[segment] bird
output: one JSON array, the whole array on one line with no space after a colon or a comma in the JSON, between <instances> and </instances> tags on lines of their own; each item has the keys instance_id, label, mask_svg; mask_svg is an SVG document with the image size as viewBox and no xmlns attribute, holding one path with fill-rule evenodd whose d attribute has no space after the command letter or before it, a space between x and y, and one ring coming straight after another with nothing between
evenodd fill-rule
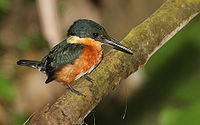
<instances>
[{"instance_id":1,"label":"bird","mask_svg":"<svg viewBox=\"0 0 200 125\"><path fill-rule=\"evenodd\" d=\"M79 19L72 24L68 30L66 39L59 43L51 49L47 55L39 61L25 60L24 59L17 61L17 64L21 66L25 66L33 68L38 70L46 74L47 76L45 83L49 83L54 80L68 86L70 90L78 95L85 96L71 86L72 83L80 78L84 78L90 82L93 83L94 80L87 75L98 66L103 58L103 52L102 45L105 44L111 46L115 49L132 55L133 53L132 51L118 42L113 39L109 36L104 28L99 24L91 20L87 19Z\"/></svg>"}]
</instances>

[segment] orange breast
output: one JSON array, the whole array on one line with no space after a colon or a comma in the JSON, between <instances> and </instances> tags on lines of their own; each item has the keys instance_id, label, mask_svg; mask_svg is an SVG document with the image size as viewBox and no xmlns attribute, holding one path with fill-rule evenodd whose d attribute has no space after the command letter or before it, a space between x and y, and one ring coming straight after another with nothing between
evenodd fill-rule
<instances>
[{"instance_id":1,"label":"orange breast","mask_svg":"<svg viewBox=\"0 0 200 125\"><path fill-rule=\"evenodd\" d=\"M71 64L64 65L56 74L56 81L61 82L63 82L65 84L69 84L75 80L79 78L83 75L87 73L99 64L102 58L103 52L102 54L102 49L101 47L97 47L89 45L86 45L86 46L83 50L82 54Z\"/></svg>"}]
</instances>

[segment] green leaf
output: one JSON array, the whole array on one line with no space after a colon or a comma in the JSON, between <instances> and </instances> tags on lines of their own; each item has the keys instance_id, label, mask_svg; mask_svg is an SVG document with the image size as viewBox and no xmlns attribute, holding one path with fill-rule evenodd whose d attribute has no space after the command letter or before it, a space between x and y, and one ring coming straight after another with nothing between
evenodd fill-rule
<instances>
[{"instance_id":1,"label":"green leaf","mask_svg":"<svg viewBox=\"0 0 200 125\"><path fill-rule=\"evenodd\" d=\"M200 125L200 118L199 120L200 114L200 94L199 89L200 91L200 83L199 85L200 78L197 76L195 76L190 79L185 81L179 81L183 84L179 84L180 86L175 88L169 95L170 101L167 101L160 114L159 123L159 125Z\"/></svg>"}]
</instances>

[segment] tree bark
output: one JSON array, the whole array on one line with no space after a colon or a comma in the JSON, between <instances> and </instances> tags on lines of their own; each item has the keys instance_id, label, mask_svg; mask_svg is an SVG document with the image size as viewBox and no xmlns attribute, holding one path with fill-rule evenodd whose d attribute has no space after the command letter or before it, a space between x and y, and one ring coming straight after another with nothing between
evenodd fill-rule
<instances>
[{"instance_id":1,"label":"tree bark","mask_svg":"<svg viewBox=\"0 0 200 125\"><path fill-rule=\"evenodd\" d=\"M131 30L129 34L121 41L121 43L131 49L134 53L134 55L125 54L115 50L110 51L106 56L101 63L89 76L95 80L93 84L83 79L79 80L72 86L77 90L87 96L85 97L79 96L73 93L69 90L66 90L66 93L57 100L54 104L50 105L48 104L36 113L30 121L29 124L32 125L51 125L62 124L60 125L82 124L84 119L101 100L105 96L115 87L119 84L120 80L127 78L128 76L136 71L144 65L154 52L158 49L173 36L182 28L194 17L199 13L200 9L200 0L167 0L152 16L147 19L142 23L135 28Z\"/></svg>"}]
</instances>

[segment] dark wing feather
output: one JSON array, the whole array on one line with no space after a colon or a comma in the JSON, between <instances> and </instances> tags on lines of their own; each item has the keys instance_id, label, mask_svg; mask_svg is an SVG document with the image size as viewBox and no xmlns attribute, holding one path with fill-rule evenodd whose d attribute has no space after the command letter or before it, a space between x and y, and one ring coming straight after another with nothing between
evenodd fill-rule
<instances>
[{"instance_id":1,"label":"dark wing feather","mask_svg":"<svg viewBox=\"0 0 200 125\"><path fill-rule=\"evenodd\" d=\"M55 78L54 73L55 75L55 72L59 70L59 69L62 65L72 63L82 52L85 46L82 44L68 43L65 41L63 41L52 49L42 60L43 67L42 71L44 71L48 76L46 83L53 81Z\"/></svg>"}]
</instances>

